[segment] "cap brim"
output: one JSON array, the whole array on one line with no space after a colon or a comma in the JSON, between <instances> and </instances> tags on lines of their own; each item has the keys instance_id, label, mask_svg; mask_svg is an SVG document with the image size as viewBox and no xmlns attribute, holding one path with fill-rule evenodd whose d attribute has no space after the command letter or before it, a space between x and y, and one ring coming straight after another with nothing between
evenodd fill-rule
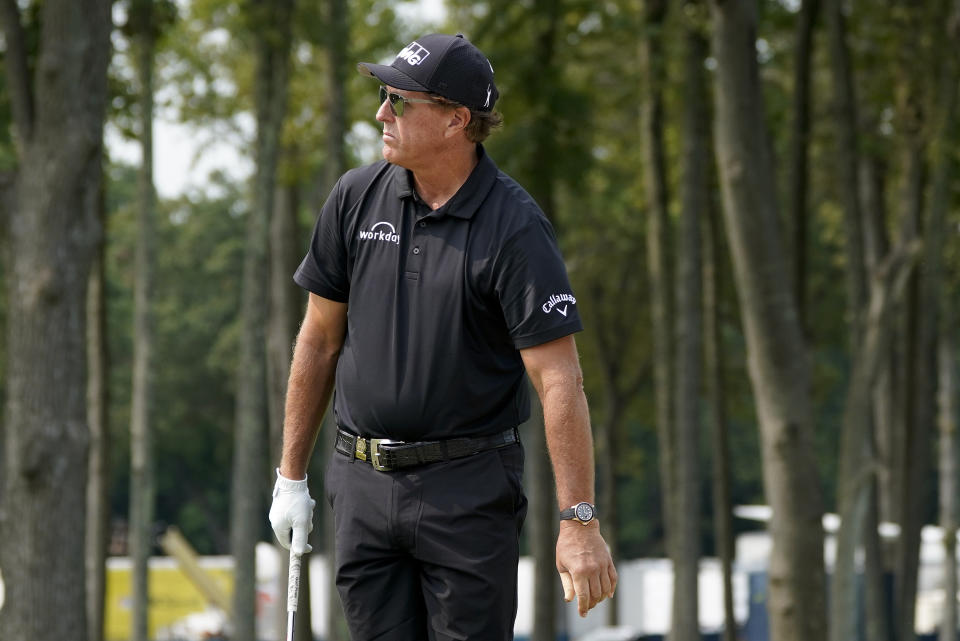
<instances>
[{"instance_id":1,"label":"cap brim","mask_svg":"<svg viewBox=\"0 0 960 641\"><path fill-rule=\"evenodd\" d=\"M391 66L378 64L362 62L357 64L357 69L360 74L376 78L385 84L393 88L412 91L429 92L430 90L414 80L404 73Z\"/></svg>"}]
</instances>

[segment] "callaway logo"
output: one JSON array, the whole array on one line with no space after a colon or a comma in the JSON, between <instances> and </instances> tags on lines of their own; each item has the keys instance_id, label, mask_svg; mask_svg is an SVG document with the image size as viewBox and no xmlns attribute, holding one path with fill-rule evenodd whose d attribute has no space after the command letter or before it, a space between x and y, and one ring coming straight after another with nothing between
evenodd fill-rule
<instances>
[{"instance_id":1,"label":"callaway logo","mask_svg":"<svg viewBox=\"0 0 960 641\"><path fill-rule=\"evenodd\" d=\"M555 307L557 312L566 317L568 313L568 305L575 305L576 301L575 297L569 294L555 294L550 296L541 308L544 313L549 314ZM558 306L563 303L562 307Z\"/></svg>"},{"instance_id":2,"label":"callaway logo","mask_svg":"<svg viewBox=\"0 0 960 641\"><path fill-rule=\"evenodd\" d=\"M414 41L402 49L397 56L398 59L404 60L409 64L413 66L419 65L424 59L430 55L429 51Z\"/></svg>"},{"instance_id":3,"label":"callaway logo","mask_svg":"<svg viewBox=\"0 0 960 641\"><path fill-rule=\"evenodd\" d=\"M369 231L365 230L359 231L359 240L369 240L389 242L399 245L399 236L391 222L380 221L373 225Z\"/></svg>"}]
</instances>

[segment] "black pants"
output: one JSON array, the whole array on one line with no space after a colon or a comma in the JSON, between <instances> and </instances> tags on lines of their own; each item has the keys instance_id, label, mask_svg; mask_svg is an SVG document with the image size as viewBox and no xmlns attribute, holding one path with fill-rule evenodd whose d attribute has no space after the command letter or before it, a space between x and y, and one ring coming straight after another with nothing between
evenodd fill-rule
<instances>
[{"instance_id":1,"label":"black pants","mask_svg":"<svg viewBox=\"0 0 960 641\"><path fill-rule=\"evenodd\" d=\"M334 452L326 470L326 494L334 510L336 537L336 582L353 641L496 641L512 639L517 606L517 573L520 531L528 505L522 490L523 449L517 444L459 459L391 472L378 472L369 464Z\"/></svg>"}]
</instances>

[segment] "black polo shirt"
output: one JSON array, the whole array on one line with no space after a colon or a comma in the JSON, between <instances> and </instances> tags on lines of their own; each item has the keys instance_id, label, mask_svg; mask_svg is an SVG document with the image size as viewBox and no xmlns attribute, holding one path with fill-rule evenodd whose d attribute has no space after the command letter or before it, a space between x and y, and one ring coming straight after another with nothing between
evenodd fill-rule
<instances>
[{"instance_id":1,"label":"black polo shirt","mask_svg":"<svg viewBox=\"0 0 960 641\"><path fill-rule=\"evenodd\" d=\"M382 161L343 174L320 212L307 255L293 277L298 285L322 297L348 304L346 338L337 366L334 407L339 426L364 436L411 441L489 434L520 424L529 417L529 398L520 350L582 330L575 299L550 224L535 202L514 180L499 170L478 144L479 163L459 191L443 206L433 212L416 194L409 171Z\"/></svg>"}]
</instances>

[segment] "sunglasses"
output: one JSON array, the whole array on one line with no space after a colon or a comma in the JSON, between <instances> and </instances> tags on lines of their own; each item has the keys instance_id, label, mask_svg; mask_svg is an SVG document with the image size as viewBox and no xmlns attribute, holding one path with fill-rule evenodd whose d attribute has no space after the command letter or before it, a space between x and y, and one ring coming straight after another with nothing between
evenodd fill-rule
<instances>
[{"instance_id":1,"label":"sunglasses","mask_svg":"<svg viewBox=\"0 0 960 641\"><path fill-rule=\"evenodd\" d=\"M400 117L403 116L406 104L410 103L433 104L444 104L436 100L411 98L399 95L399 94L387 91L386 87L381 85L379 88L379 96L381 106L385 100L389 100L390 109L394 116Z\"/></svg>"}]
</instances>

